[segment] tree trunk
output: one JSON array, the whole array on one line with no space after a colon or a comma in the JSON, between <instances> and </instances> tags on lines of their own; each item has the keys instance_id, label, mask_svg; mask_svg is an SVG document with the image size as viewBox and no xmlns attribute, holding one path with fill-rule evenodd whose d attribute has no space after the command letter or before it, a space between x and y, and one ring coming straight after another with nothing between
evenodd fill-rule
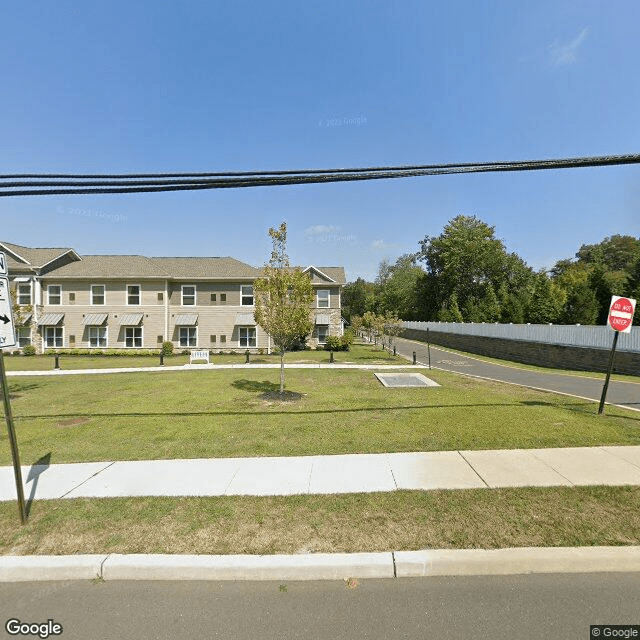
<instances>
[{"instance_id":1,"label":"tree trunk","mask_svg":"<svg viewBox=\"0 0 640 640\"><path fill-rule=\"evenodd\" d=\"M281 352L281 358L280 379L280 394L282 395L284 392L284 383L285 379L284 364L284 357L285 353L284 348Z\"/></svg>"}]
</instances>

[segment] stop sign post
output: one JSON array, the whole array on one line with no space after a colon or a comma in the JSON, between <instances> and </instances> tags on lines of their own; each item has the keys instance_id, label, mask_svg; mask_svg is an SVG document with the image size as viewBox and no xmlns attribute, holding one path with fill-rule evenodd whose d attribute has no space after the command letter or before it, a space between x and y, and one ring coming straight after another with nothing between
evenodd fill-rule
<instances>
[{"instance_id":1,"label":"stop sign post","mask_svg":"<svg viewBox=\"0 0 640 640\"><path fill-rule=\"evenodd\" d=\"M608 368L598 411L598 414L602 414L604 410L604 406L611 373L613 366L615 350L619 333L629 333L632 325L636 302L634 299L617 296L612 296L607 323L614 331L614 337L609 359Z\"/></svg>"}]
</instances>

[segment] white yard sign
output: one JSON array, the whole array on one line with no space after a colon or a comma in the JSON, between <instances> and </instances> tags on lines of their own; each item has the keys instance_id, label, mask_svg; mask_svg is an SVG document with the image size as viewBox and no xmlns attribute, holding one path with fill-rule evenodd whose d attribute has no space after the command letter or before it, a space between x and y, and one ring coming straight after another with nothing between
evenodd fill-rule
<instances>
[{"instance_id":1,"label":"white yard sign","mask_svg":"<svg viewBox=\"0 0 640 640\"><path fill-rule=\"evenodd\" d=\"M8 347L16 345L15 330L15 326L13 320L9 287L9 282L7 277L0 277L0 347Z\"/></svg>"}]
</instances>

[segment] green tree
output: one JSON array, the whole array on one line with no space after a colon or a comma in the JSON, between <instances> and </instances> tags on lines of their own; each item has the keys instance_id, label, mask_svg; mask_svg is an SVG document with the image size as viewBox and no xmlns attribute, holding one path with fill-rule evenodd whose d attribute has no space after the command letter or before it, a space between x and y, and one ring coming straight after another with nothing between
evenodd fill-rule
<instances>
[{"instance_id":1,"label":"green tree","mask_svg":"<svg viewBox=\"0 0 640 640\"><path fill-rule=\"evenodd\" d=\"M363 316L366 311L372 311L375 304L375 295L374 291L375 287L373 283L367 282L363 278L358 278L355 282L347 283L344 287L341 295L342 307L342 314L347 321L351 322L353 315Z\"/></svg>"},{"instance_id":2,"label":"green tree","mask_svg":"<svg viewBox=\"0 0 640 640\"><path fill-rule=\"evenodd\" d=\"M442 322L463 322L463 317L459 307L456 293L455 292L450 295L448 300L439 311L437 319Z\"/></svg>"},{"instance_id":3,"label":"green tree","mask_svg":"<svg viewBox=\"0 0 640 640\"><path fill-rule=\"evenodd\" d=\"M416 264L416 254L406 254L399 257L393 265L384 260L380 265L376 285L377 293L376 308L379 313L391 312L404 320L419 320L418 305L418 285L424 275L424 270Z\"/></svg>"},{"instance_id":4,"label":"green tree","mask_svg":"<svg viewBox=\"0 0 640 640\"><path fill-rule=\"evenodd\" d=\"M284 393L285 376L284 365L285 352L289 350L297 343L311 332L313 326L310 306L313 300L313 290L310 277L299 269L291 269L286 251L287 228L284 221L278 229L269 228L269 232L273 245L270 262L264 267L264 275L254 282L255 313L255 321L269 334L281 356L280 379L280 394Z\"/></svg>"},{"instance_id":5,"label":"green tree","mask_svg":"<svg viewBox=\"0 0 640 640\"><path fill-rule=\"evenodd\" d=\"M474 318L482 318L488 311L491 317L496 317L495 301L491 298L489 311L484 301L490 283L494 293L504 285L507 291L526 291L533 277L533 271L515 254L508 254L501 240L495 238L495 228L474 217L460 215L449 221L438 238L426 236L420 243L421 249L416 258L425 264L426 274L417 285L430 308L427 318L456 315L451 296L455 294L458 312L461 308L465 320L472 319L464 315L469 314Z\"/></svg>"}]
</instances>

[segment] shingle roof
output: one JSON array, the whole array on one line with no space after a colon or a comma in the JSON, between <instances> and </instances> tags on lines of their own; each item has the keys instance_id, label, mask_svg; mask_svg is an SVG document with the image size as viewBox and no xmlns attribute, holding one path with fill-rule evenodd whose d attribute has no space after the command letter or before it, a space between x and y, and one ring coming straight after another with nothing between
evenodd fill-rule
<instances>
[{"instance_id":1,"label":"shingle roof","mask_svg":"<svg viewBox=\"0 0 640 640\"><path fill-rule=\"evenodd\" d=\"M153 261L143 256L137 255L83 255L81 260L62 266L46 276L53 279L71 278L167 278L169 274Z\"/></svg>"},{"instance_id":2,"label":"shingle roof","mask_svg":"<svg viewBox=\"0 0 640 640\"><path fill-rule=\"evenodd\" d=\"M235 278L240 277L245 278L257 278L260 274L259 270L245 263L230 257L153 257L150 259L168 273L173 278Z\"/></svg>"},{"instance_id":3,"label":"shingle roof","mask_svg":"<svg viewBox=\"0 0 640 640\"><path fill-rule=\"evenodd\" d=\"M24 268L28 266L39 268L43 266L62 255L74 250L70 248L30 248L2 241L0 243L0 252L4 248L12 253L7 254L7 259L9 270L12 268ZM16 260L12 254L14 254L23 260Z\"/></svg>"}]
</instances>

